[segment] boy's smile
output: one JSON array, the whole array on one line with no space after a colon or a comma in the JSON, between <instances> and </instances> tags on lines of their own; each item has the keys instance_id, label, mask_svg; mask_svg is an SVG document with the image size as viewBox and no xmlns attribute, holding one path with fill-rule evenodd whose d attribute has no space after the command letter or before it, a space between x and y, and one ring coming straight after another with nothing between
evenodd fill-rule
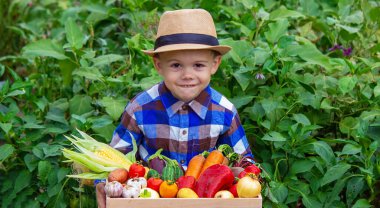
<instances>
[{"instance_id":1,"label":"boy's smile","mask_svg":"<svg viewBox=\"0 0 380 208\"><path fill-rule=\"evenodd\" d=\"M221 56L216 54L210 50L182 50L178 51L173 51L161 53L158 56L154 57L154 65L158 72L163 78L166 86L176 98L184 102L188 102L196 98L209 83L212 75L217 71L221 61Z\"/></svg>"}]
</instances>

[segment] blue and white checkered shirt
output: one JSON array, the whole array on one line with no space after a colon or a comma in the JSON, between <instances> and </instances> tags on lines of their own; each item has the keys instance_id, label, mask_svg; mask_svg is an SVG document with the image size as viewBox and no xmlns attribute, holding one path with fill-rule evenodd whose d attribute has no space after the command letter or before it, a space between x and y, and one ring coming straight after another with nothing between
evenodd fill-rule
<instances>
[{"instance_id":1,"label":"blue and white checkered shirt","mask_svg":"<svg viewBox=\"0 0 380 208\"><path fill-rule=\"evenodd\" d=\"M236 109L231 102L218 92L209 86L204 89L197 98L188 103L179 100L173 96L163 82L162 82L135 96L127 105L122 116L120 123L114 132L112 140L110 145L116 149L126 153L132 150L132 142L130 132L134 137L138 145L140 157L145 161L161 147L163 150L162 154L176 160L186 168L192 157L205 151L211 151L221 144L227 144L233 147L234 151L244 156L253 156L243 128Z\"/></svg>"}]
</instances>

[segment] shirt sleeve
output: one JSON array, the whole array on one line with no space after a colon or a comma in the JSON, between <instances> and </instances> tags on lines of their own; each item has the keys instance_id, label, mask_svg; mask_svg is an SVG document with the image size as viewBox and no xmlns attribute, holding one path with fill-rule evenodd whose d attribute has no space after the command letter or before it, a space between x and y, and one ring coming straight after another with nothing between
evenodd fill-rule
<instances>
[{"instance_id":1,"label":"shirt sleeve","mask_svg":"<svg viewBox=\"0 0 380 208\"><path fill-rule=\"evenodd\" d=\"M230 125L228 129L219 137L217 145L226 144L230 145L236 153L237 153L244 157L253 157L245 132L242 125L241 124L239 116L237 112L235 112L232 118L231 124Z\"/></svg>"},{"instance_id":2,"label":"shirt sleeve","mask_svg":"<svg viewBox=\"0 0 380 208\"><path fill-rule=\"evenodd\" d=\"M132 141L133 137L135 139L138 146L141 142L141 139L143 136L142 132L138 126L138 124L136 121L134 114L134 109L133 104L128 104L123 113L119 124L116 128L113 134L112 140L110 144L110 146L124 153L125 154L133 150L133 145Z\"/></svg>"}]
</instances>

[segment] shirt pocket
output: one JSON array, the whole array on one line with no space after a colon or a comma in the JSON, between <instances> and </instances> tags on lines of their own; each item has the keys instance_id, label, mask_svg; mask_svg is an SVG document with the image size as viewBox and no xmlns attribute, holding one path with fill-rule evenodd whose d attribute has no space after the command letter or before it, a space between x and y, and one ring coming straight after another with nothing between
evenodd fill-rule
<instances>
[{"instance_id":1,"label":"shirt pocket","mask_svg":"<svg viewBox=\"0 0 380 208\"><path fill-rule=\"evenodd\" d=\"M208 138L200 139L198 140L193 142L193 152L202 153L204 151L213 151L211 150L215 149L218 138L219 137L206 137Z\"/></svg>"}]
</instances>

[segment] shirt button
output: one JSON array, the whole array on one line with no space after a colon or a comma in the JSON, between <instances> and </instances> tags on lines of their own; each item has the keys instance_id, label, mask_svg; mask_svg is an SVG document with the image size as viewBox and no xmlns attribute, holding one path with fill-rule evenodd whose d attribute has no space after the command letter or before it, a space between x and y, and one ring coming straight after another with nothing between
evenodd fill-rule
<instances>
[{"instance_id":1,"label":"shirt button","mask_svg":"<svg viewBox=\"0 0 380 208\"><path fill-rule=\"evenodd\" d=\"M183 105L182 108L182 110L187 110L188 108L188 106L187 105Z\"/></svg>"},{"instance_id":2,"label":"shirt button","mask_svg":"<svg viewBox=\"0 0 380 208\"><path fill-rule=\"evenodd\" d=\"M183 164L185 163L185 160L181 160L180 163Z\"/></svg>"},{"instance_id":3,"label":"shirt button","mask_svg":"<svg viewBox=\"0 0 380 208\"><path fill-rule=\"evenodd\" d=\"M183 135L186 135L187 133L186 129L185 131L184 129L182 132Z\"/></svg>"}]
</instances>

